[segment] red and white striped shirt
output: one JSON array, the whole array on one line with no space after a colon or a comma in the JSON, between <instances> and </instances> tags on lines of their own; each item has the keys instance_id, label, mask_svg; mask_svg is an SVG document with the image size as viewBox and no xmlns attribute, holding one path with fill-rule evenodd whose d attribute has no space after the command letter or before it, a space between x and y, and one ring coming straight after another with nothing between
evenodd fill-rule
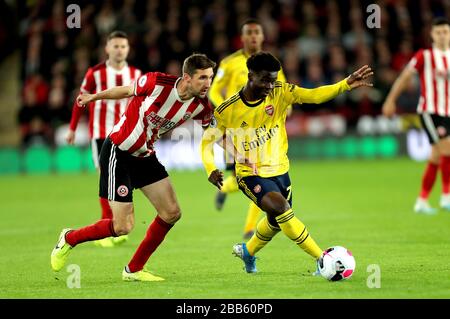
<instances>
[{"instance_id":1,"label":"red and white striped shirt","mask_svg":"<svg viewBox=\"0 0 450 319\"><path fill-rule=\"evenodd\" d=\"M120 70L113 69L107 61L88 69L81 86L80 91L83 93L95 93L119 86L131 85L141 74L140 70L127 64ZM89 104L89 132L92 139L105 139L111 131L113 127L119 120L121 116L125 111L129 99L123 99L119 100L99 100ZM75 131L84 108L79 106L75 100L70 124L70 129Z\"/></svg>"},{"instance_id":2,"label":"red and white striped shirt","mask_svg":"<svg viewBox=\"0 0 450 319\"><path fill-rule=\"evenodd\" d=\"M128 152L134 156L148 156L154 152L153 147L154 142L161 136L171 130L180 125L190 118L202 121L202 126L207 127L211 121L213 110L208 99L204 98L193 97L188 100L181 100L176 89L176 85L181 78L157 72L150 72L140 77L135 83L134 92L134 96L131 100L125 113L114 127L110 135L112 142L122 150Z\"/></svg>"},{"instance_id":3,"label":"red and white striped shirt","mask_svg":"<svg viewBox=\"0 0 450 319\"><path fill-rule=\"evenodd\" d=\"M408 64L408 66L413 68L419 73L421 89L421 95L419 99L417 110L418 113L427 113L434 114L445 117L450 117L450 50L442 51L436 48L432 48L430 49L423 49L418 51Z\"/></svg>"}]
</instances>

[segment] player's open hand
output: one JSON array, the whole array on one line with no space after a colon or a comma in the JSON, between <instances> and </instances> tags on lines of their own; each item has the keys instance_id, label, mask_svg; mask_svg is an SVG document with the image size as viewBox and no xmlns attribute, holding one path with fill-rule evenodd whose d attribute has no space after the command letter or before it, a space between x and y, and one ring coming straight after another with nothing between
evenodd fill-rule
<instances>
[{"instance_id":1,"label":"player's open hand","mask_svg":"<svg viewBox=\"0 0 450 319\"><path fill-rule=\"evenodd\" d=\"M77 104L80 106L84 106L93 100L94 95L93 94L89 94L81 93L77 98Z\"/></svg>"},{"instance_id":2,"label":"player's open hand","mask_svg":"<svg viewBox=\"0 0 450 319\"><path fill-rule=\"evenodd\" d=\"M362 86L372 87L374 85L373 84L367 81L366 80L366 79L374 74L372 70L368 65L365 65L359 69L351 74L347 79L347 82L352 89Z\"/></svg>"},{"instance_id":3,"label":"player's open hand","mask_svg":"<svg viewBox=\"0 0 450 319\"><path fill-rule=\"evenodd\" d=\"M208 179L209 182L216 186L220 191L223 184L223 178L224 174L220 170L216 169L210 175Z\"/></svg>"}]
</instances>

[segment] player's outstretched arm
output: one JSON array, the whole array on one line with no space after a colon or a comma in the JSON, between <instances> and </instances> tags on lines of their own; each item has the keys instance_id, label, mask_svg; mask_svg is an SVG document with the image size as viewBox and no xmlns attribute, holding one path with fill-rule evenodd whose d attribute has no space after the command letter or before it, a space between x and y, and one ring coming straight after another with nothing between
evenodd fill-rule
<instances>
[{"instance_id":1,"label":"player's outstretched arm","mask_svg":"<svg viewBox=\"0 0 450 319\"><path fill-rule=\"evenodd\" d=\"M93 94L82 94L77 97L77 103L83 106L91 102L98 101L96 100L112 99L114 100L126 98L133 96L134 89L133 84L129 86L121 86L112 88Z\"/></svg>"},{"instance_id":2,"label":"player's outstretched arm","mask_svg":"<svg viewBox=\"0 0 450 319\"><path fill-rule=\"evenodd\" d=\"M386 98L385 102L383 103L382 110L383 115L390 117L394 115L396 111L396 102L398 98L405 88L408 83L410 82L412 77L415 71L411 68L406 67L401 73L394 83L391 89Z\"/></svg>"},{"instance_id":3,"label":"player's outstretched arm","mask_svg":"<svg viewBox=\"0 0 450 319\"><path fill-rule=\"evenodd\" d=\"M360 68L349 76L347 78L347 83L350 87L352 89L364 86L372 87L374 85L366 80L366 79L374 74L372 70L368 65L364 65L364 66Z\"/></svg>"},{"instance_id":4,"label":"player's outstretched arm","mask_svg":"<svg viewBox=\"0 0 450 319\"><path fill-rule=\"evenodd\" d=\"M331 85L327 85L312 89L307 89L294 86L290 91L293 91L293 96L294 98L293 103L305 103L318 104L326 102L334 98L338 95L346 91L363 86L373 86L373 84L367 81L367 78L374 74L369 66L365 65L356 71L346 78L339 82Z\"/></svg>"}]
</instances>

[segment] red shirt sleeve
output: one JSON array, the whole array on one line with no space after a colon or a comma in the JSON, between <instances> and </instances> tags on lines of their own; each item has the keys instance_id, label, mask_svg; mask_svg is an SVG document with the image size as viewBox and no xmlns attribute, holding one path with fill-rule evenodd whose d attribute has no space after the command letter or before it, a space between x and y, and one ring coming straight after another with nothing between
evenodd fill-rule
<instances>
[{"instance_id":1,"label":"red shirt sleeve","mask_svg":"<svg viewBox=\"0 0 450 319\"><path fill-rule=\"evenodd\" d=\"M81 85L80 90L83 93L93 93L95 90L96 86L92 68L89 68L85 76Z\"/></svg>"},{"instance_id":2,"label":"red shirt sleeve","mask_svg":"<svg viewBox=\"0 0 450 319\"><path fill-rule=\"evenodd\" d=\"M422 49L418 51L409 62L408 65L408 67L410 67L414 69L419 72L422 72L424 64L424 62L423 49Z\"/></svg>"},{"instance_id":3,"label":"red shirt sleeve","mask_svg":"<svg viewBox=\"0 0 450 319\"><path fill-rule=\"evenodd\" d=\"M70 124L70 130L75 131L77 127L77 125L85 107L78 105L77 101L75 100L72 110L72 112Z\"/></svg>"},{"instance_id":4,"label":"red shirt sleeve","mask_svg":"<svg viewBox=\"0 0 450 319\"><path fill-rule=\"evenodd\" d=\"M141 76L135 80L134 87L134 95L137 96L143 96L150 95L153 90L155 86L156 80L156 73L154 72L150 72Z\"/></svg>"},{"instance_id":5,"label":"red shirt sleeve","mask_svg":"<svg viewBox=\"0 0 450 319\"><path fill-rule=\"evenodd\" d=\"M80 92L83 93L92 93L97 90L96 89L95 81L92 68L89 68L87 72L86 73L80 88ZM84 108L83 106L78 105L77 101L75 100L73 105L71 118L70 123L70 130L75 131L80 118L83 112Z\"/></svg>"}]
</instances>

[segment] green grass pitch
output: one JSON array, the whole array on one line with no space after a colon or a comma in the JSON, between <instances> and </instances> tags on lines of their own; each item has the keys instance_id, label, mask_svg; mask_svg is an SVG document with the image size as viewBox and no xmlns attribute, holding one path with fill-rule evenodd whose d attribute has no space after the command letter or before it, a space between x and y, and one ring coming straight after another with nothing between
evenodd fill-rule
<instances>
[{"instance_id":1,"label":"green grass pitch","mask_svg":"<svg viewBox=\"0 0 450 319\"><path fill-rule=\"evenodd\" d=\"M98 179L95 174L73 175L1 176L0 181L3 197L1 208L0 247L1 281L0 298L221 298L450 298L450 260L450 212L440 211L435 217L413 214L412 209L419 187L424 164L404 158L391 160L293 162L290 171L293 188L294 212L307 226L312 236L323 249L333 245L343 245L353 252L357 263L355 275L348 281L332 283L310 275L316 266L310 257L280 233L259 253L258 274L252 275L244 273L241 261L231 255L232 245L240 241L248 200L240 193L230 195L222 212L215 211L213 204L214 188L207 181L203 171L170 173L184 215L146 265L149 269L166 278L165 282L147 283L130 283L121 281L121 271L129 260L155 215L154 210L139 191L134 192L136 224L128 243L111 249L95 247L91 242L75 247L67 263L80 266L80 288L68 289L67 280L70 274L65 267L56 277L50 269L50 253L62 228L84 226L95 221L100 215L97 195ZM371 264L379 265L381 272L381 288L371 288L367 286L368 277L374 273L366 271ZM440 190L439 178L431 198L432 204L437 207Z\"/></svg>"}]
</instances>

